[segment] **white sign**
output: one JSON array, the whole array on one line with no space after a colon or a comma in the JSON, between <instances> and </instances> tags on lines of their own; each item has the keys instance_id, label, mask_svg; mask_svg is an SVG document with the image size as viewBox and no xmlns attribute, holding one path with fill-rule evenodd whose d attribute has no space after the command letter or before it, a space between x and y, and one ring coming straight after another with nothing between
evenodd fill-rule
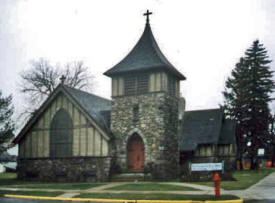
<instances>
[{"instance_id":1,"label":"white sign","mask_svg":"<svg viewBox=\"0 0 275 203\"><path fill-rule=\"evenodd\" d=\"M223 163L200 163L196 164L191 164L191 171L212 171L223 170Z\"/></svg>"},{"instance_id":2,"label":"white sign","mask_svg":"<svg viewBox=\"0 0 275 203\"><path fill-rule=\"evenodd\" d=\"M259 156L263 156L265 152L265 149L261 148L258 149L258 154Z\"/></svg>"}]
</instances>

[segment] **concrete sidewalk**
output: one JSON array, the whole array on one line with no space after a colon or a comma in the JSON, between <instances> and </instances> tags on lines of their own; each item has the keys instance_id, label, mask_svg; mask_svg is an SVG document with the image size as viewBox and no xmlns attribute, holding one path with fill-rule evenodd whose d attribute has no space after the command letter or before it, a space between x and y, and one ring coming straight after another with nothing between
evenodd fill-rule
<instances>
[{"instance_id":1,"label":"concrete sidewalk","mask_svg":"<svg viewBox=\"0 0 275 203\"><path fill-rule=\"evenodd\" d=\"M214 187L193 184L191 183L167 182L161 182L156 184L162 184L182 186L194 188L201 191L141 191L119 190L106 190L106 189L126 184L131 184L134 182L118 182L116 183L108 183L104 185L84 190L75 190L53 189L46 189L24 188L0 188L0 190L13 191L34 191L57 192L65 192L60 196L65 197L73 197L81 193L113 193L120 194L118 193L151 194L155 194L159 193L168 194L180 194L185 195L183 194L194 195L214 195ZM266 199L271 199L275 200L275 172L274 172L254 185L249 188L245 190L221 190L221 194L235 195L241 197L239 198L261 200Z\"/></svg>"},{"instance_id":2,"label":"concrete sidewalk","mask_svg":"<svg viewBox=\"0 0 275 203\"><path fill-rule=\"evenodd\" d=\"M245 190L225 191L224 195L225 194L231 194L236 195L244 199L248 199L263 200L263 199L270 200L275 200L275 172L274 172L269 175L261 180L257 183L253 185L249 188Z\"/></svg>"}]
</instances>

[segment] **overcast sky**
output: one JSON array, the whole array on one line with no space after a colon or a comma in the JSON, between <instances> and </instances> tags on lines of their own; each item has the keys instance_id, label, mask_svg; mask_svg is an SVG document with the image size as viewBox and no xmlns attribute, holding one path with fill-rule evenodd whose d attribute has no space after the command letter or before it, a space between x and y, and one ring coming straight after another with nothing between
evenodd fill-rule
<instances>
[{"instance_id":1,"label":"overcast sky","mask_svg":"<svg viewBox=\"0 0 275 203\"><path fill-rule=\"evenodd\" d=\"M271 58L275 61L275 1L271 0L258 1L254 0L178 0L149 0L123 1L119 0L111 1L102 0L98 1L86 0L0 0L0 88L5 95L13 94L16 113L20 112L20 107L23 102L17 90L20 71L28 69L30 60L42 57L47 59L54 63L64 63L75 60L83 60L90 68L96 79L97 86L94 92L103 97L110 98L110 79L101 74L121 60L133 47L143 32L145 20L142 14L148 9L154 12L150 19L152 29L155 37L162 51L172 64L187 77L187 80L181 83L181 92L187 103L187 110L215 108L223 101L222 93L225 81L235 64L255 39L259 39L266 47Z\"/></svg>"}]
</instances>

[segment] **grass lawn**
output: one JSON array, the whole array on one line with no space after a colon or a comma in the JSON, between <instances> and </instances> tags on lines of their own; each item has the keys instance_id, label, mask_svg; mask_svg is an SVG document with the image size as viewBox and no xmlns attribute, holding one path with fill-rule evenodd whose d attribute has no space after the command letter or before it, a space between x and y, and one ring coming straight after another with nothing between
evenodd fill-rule
<instances>
[{"instance_id":1,"label":"grass lawn","mask_svg":"<svg viewBox=\"0 0 275 203\"><path fill-rule=\"evenodd\" d=\"M104 185L105 184L95 183L50 183L52 184L44 183L38 183L40 184L36 184L22 185L23 184L11 186L8 187L17 188L27 188L44 189L52 189L77 190L83 190L87 189Z\"/></svg>"},{"instance_id":2,"label":"grass lawn","mask_svg":"<svg viewBox=\"0 0 275 203\"><path fill-rule=\"evenodd\" d=\"M12 191L0 190L0 197L3 197L5 193L6 194L22 195L37 196L42 196L55 197L64 193L60 192L50 192L34 191Z\"/></svg>"},{"instance_id":3,"label":"grass lawn","mask_svg":"<svg viewBox=\"0 0 275 203\"><path fill-rule=\"evenodd\" d=\"M80 190L87 189L103 185L105 184L99 183L47 183L32 181L20 181L16 179L17 177L18 176L14 173L0 173L0 189L1 191L1 187L8 187L6 186L13 188L23 188L50 189L57 189Z\"/></svg>"},{"instance_id":4,"label":"grass lawn","mask_svg":"<svg viewBox=\"0 0 275 203\"><path fill-rule=\"evenodd\" d=\"M0 179L16 179L17 178L17 174L15 173L0 173Z\"/></svg>"},{"instance_id":5,"label":"grass lawn","mask_svg":"<svg viewBox=\"0 0 275 203\"><path fill-rule=\"evenodd\" d=\"M0 173L0 186L14 185L27 184L36 184L39 182L31 181L20 181L15 178L17 178L17 174L15 173Z\"/></svg>"},{"instance_id":6,"label":"grass lawn","mask_svg":"<svg viewBox=\"0 0 275 203\"><path fill-rule=\"evenodd\" d=\"M264 168L259 170L251 171L252 170L236 171L234 172L233 177L238 181L222 181L221 186L223 189L230 190L237 190L246 189L259 181L268 175L273 172L275 172L275 168ZM212 182L196 182L193 184L197 184L209 186L214 186L214 183Z\"/></svg>"},{"instance_id":7,"label":"grass lawn","mask_svg":"<svg viewBox=\"0 0 275 203\"><path fill-rule=\"evenodd\" d=\"M116 199L135 200L227 200L240 199L236 196L230 195L224 195L220 197L217 198L213 195L187 195L167 194L160 194L162 193L156 194L131 194L127 193L119 194L106 193L102 194L87 193L83 193L75 197L86 198L93 198L112 199Z\"/></svg>"},{"instance_id":8,"label":"grass lawn","mask_svg":"<svg viewBox=\"0 0 275 203\"><path fill-rule=\"evenodd\" d=\"M16 180L17 176L17 174L15 173L0 173L0 186L3 185L9 185L14 184L18 182L20 182Z\"/></svg>"},{"instance_id":9,"label":"grass lawn","mask_svg":"<svg viewBox=\"0 0 275 203\"><path fill-rule=\"evenodd\" d=\"M150 183L144 183L140 182L142 183L137 183L127 184L106 189L107 190L122 190L139 191L198 191L198 190L193 188L180 186L164 184Z\"/></svg>"}]
</instances>

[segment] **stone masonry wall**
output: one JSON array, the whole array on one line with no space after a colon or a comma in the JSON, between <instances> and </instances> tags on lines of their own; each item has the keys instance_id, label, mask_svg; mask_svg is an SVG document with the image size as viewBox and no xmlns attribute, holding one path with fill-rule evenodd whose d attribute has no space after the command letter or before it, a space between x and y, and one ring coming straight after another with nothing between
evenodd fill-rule
<instances>
[{"instance_id":1,"label":"stone masonry wall","mask_svg":"<svg viewBox=\"0 0 275 203\"><path fill-rule=\"evenodd\" d=\"M17 163L18 163L18 179L25 180L53 181L70 182L81 182L85 181L92 182L101 182L109 180L109 173L111 162L111 158L107 157L77 157L75 158L63 158L49 159L45 158L31 159L19 159Z\"/></svg>"},{"instance_id":2,"label":"stone masonry wall","mask_svg":"<svg viewBox=\"0 0 275 203\"><path fill-rule=\"evenodd\" d=\"M178 145L178 136L177 132L178 128L178 99L169 95L166 93L149 93L144 95L115 97L111 112L111 128L116 138L117 156L117 163L123 172L127 172L127 141L129 137L135 133L139 134L142 138L145 146L145 170L151 173L154 179L167 179L176 177L178 174L178 162L179 158ZM133 116L133 109L137 104L139 107L139 121L134 121Z\"/></svg>"}]
</instances>

